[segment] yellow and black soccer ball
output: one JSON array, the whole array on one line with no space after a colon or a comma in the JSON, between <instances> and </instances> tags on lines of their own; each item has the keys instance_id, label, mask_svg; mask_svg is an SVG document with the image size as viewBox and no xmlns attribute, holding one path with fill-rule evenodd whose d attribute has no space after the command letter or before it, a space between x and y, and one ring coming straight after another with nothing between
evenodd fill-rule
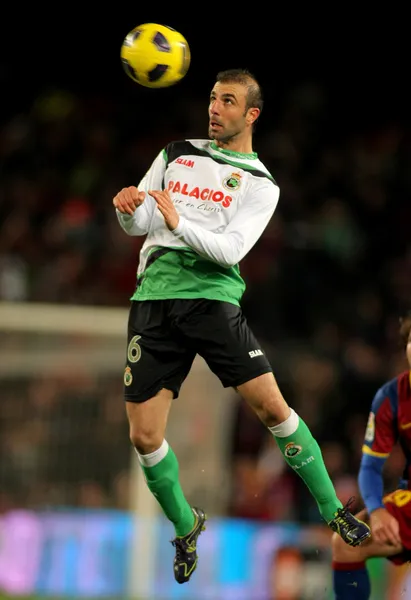
<instances>
[{"instance_id":1,"label":"yellow and black soccer ball","mask_svg":"<svg viewBox=\"0 0 411 600\"><path fill-rule=\"evenodd\" d=\"M160 88L172 86L181 80L186 74L190 65L191 55L189 46L182 34L170 27L153 23L147 23L138 26L128 33L121 46L121 60L125 71L131 79L141 85L151 88Z\"/></svg>"}]
</instances>

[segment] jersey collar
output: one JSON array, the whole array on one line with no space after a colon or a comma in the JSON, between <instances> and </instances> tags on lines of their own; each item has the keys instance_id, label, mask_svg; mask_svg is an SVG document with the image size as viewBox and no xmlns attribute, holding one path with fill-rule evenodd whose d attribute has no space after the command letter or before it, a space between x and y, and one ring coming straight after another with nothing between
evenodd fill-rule
<instances>
[{"instance_id":1,"label":"jersey collar","mask_svg":"<svg viewBox=\"0 0 411 600\"><path fill-rule=\"evenodd\" d=\"M210 145L210 146L212 150L220 152L228 156L246 159L254 160L258 158L258 154L256 152L248 153L243 153L232 151L218 147L213 140Z\"/></svg>"}]
</instances>

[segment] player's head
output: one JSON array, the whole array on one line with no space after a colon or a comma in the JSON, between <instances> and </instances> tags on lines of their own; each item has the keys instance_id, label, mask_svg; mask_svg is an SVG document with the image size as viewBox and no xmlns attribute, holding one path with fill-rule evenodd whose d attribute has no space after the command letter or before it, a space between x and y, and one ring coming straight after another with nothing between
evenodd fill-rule
<instances>
[{"instance_id":1,"label":"player's head","mask_svg":"<svg viewBox=\"0 0 411 600\"><path fill-rule=\"evenodd\" d=\"M241 136L252 135L253 127L262 111L263 105L262 91L255 77L247 69L234 69L218 72L215 83L210 95L209 112L209 138L225 143Z\"/></svg>"},{"instance_id":2,"label":"player's head","mask_svg":"<svg viewBox=\"0 0 411 600\"><path fill-rule=\"evenodd\" d=\"M400 318L400 335L401 339L405 345L407 358L411 368L411 308L404 316Z\"/></svg>"}]
</instances>

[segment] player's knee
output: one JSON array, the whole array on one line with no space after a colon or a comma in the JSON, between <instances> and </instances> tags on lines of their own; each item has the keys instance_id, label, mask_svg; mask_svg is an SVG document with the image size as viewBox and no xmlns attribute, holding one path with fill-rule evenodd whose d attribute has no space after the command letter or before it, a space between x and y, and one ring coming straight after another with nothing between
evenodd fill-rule
<instances>
[{"instance_id":1,"label":"player's knee","mask_svg":"<svg viewBox=\"0 0 411 600\"><path fill-rule=\"evenodd\" d=\"M161 390L154 398L145 402L135 403L130 402L126 403L126 407L129 426L129 434L132 445L135 447L139 454L149 454L159 449L164 441L167 419L173 397L173 392L166 390Z\"/></svg>"},{"instance_id":2,"label":"player's knee","mask_svg":"<svg viewBox=\"0 0 411 600\"><path fill-rule=\"evenodd\" d=\"M130 423L130 439L132 444L136 449L138 453L143 455L152 453L159 449L164 439L163 434L148 427L143 427Z\"/></svg>"}]
</instances>

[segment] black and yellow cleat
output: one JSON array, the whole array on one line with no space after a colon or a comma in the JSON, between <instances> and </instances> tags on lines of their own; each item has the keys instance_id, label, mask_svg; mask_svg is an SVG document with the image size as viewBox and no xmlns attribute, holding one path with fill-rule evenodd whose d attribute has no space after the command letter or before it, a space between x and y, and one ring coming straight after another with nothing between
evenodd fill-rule
<instances>
[{"instance_id":1,"label":"black and yellow cleat","mask_svg":"<svg viewBox=\"0 0 411 600\"><path fill-rule=\"evenodd\" d=\"M176 537L171 543L176 549L176 554L174 560L174 575L177 582L181 584L187 582L196 568L198 560L197 551L197 540L201 532L205 530L205 522L207 517L203 510L198 508L192 507L193 512L196 520L195 525L191 532L182 537Z\"/></svg>"},{"instance_id":2,"label":"black and yellow cleat","mask_svg":"<svg viewBox=\"0 0 411 600\"><path fill-rule=\"evenodd\" d=\"M354 498L351 498L346 505L338 510L334 519L328 523L331 529L339 535L349 546L358 546L365 542L371 535L370 527L364 522L355 517L348 509L354 500Z\"/></svg>"}]
</instances>

